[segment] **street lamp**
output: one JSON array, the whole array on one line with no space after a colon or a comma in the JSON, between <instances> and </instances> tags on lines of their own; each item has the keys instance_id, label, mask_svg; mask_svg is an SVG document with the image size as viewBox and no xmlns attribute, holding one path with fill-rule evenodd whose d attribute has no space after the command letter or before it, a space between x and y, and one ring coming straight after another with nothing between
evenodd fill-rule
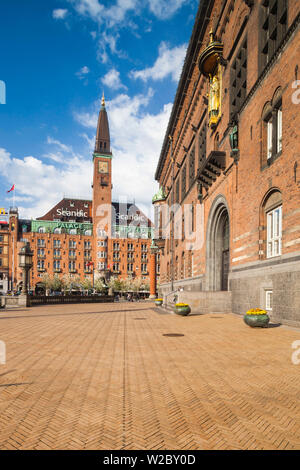
<instances>
[{"instance_id":1,"label":"street lamp","mask_svg":"<svg viewBox=\"0 0 300 470\"><path fill-rule=\"evenodd\" d=\"M33 257L33 253L30 247L30 246L29 242L26 242L19 252L19 265L23 270L23 279L22 294L24 295L28 294L28 274L33 265L32 259Z\"/></svg>"}]
</instances>

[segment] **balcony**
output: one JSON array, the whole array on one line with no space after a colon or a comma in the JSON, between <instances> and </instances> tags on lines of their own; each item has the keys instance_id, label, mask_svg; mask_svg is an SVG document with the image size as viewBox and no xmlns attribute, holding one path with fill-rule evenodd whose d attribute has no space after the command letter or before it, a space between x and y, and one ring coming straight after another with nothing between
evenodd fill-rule
<instances>
[{"instance_id":1,"label":"balcony","mask_svg":"<svg viewBox=\"0 0 300 470\"><path fill-rule=\"evenodd\" d=\"M77 269L73 268L75 269L71 268L71 270L69 267L69 273L77 273Z\"/></svg>"},{"instance_id":2,"label":"balcony","mask_svg":"<svg viewBox=\"0 0 300 470\"><path fill-rule=\"evenodd\" d=\"M46 255L45 254L43 255L39 254L37 255L38 259L46 259Z\"/></svg>"},{"instance_id":3,"label":"balcony","mask_svg":"<svg viewBox=\"0 0 300 470\"><path fill-rule=\"evenodd\" d=\"M54 273L61 273L62 271L62 269L60 268L54 268Z\"/></svg>"},{"instance_id":4,"label":"balcony","mask_svg":"<svg viewBox=\"0 0 300 470\"><path fill-rule=\"evenodd\" d=\"M77 256L76 258L76 255L69 255L69 259L72 260L76 260Z\"/></svg>"},{"instance_id":5,"label":"balcony","mask_svg":"<svg viewBox=\"0 0 300 470\"><path fill-rule=\"evenodd\" d=\"M202 164L199 168L197 174L197 180L199 191L198 197L201 204L202 203L203 197L202 191L203 186L207 192L209 189L226 168L226 153L218 151L212 151L208 157L208 158L204 160Z\"/></svg>"},{"instance_id":6,"label":"balcony","mask_svg":"<svg viewBox=\"0 0 300 470\"><path fill-rule=\"evenodd\" d=\"M44 272L47 270L45 268L37 267L37 271L40 272Z\"/></svg>"}]
</instances>

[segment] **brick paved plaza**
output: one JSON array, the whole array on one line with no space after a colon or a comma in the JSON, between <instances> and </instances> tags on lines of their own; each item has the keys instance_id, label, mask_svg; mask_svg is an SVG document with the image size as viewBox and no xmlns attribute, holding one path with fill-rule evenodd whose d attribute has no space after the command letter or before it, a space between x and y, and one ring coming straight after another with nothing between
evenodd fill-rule
<instances>
[{"instance_id":1,"label":"brick paved plaza","mask_svg":"<svg viewBox=\"0 0 300 470\"><path fill-rule=\"evenodd\" d=\"M246 326L240 317L232 315L213 315L181 317L168 314L158 314L149 303L121 304L36 307L21 311L1 311L0 316L0 340L5 341L7 348L7 364L0 366L0 449L300 449L300 366L291 364L292 342L300 339L300 330L286 328L252 329ZM163 336L170 333L183 334L178 337Z\"/></svg>"}]
</instances>

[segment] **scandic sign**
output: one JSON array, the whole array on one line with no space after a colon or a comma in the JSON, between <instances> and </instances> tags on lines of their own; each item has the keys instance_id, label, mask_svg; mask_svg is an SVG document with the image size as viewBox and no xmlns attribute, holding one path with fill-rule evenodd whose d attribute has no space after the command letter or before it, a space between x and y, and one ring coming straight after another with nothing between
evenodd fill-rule
<instances>
[{"instance_id":1,"label":"scandic sign","mask_svg":"<svg viewBox=\"0 0 300 470\"><path fill-rule=\"evenodd\" d=\"M88 217L88 213L83 211L84 210L78 210L70 211L66 209L60 208L57 209L57 214L62 216L75 217L83 217L87 218Z\"/></svg>"}]
</instances>

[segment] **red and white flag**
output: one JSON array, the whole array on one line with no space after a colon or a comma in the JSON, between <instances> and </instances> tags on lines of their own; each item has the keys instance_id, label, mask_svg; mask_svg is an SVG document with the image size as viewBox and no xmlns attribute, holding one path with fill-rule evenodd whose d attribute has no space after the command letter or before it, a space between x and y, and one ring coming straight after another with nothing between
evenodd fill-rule
<instances>
[{"instance_id":1,"label":"red and white flag","mask_svg":"<svg viewBox=\"0 0 300 470\"><path fill-rule=\"evenodd\" d=\"M15 184L14 184L11 189L6 192L9 193L15 190Z\"/></svg>"}]
</instances>

